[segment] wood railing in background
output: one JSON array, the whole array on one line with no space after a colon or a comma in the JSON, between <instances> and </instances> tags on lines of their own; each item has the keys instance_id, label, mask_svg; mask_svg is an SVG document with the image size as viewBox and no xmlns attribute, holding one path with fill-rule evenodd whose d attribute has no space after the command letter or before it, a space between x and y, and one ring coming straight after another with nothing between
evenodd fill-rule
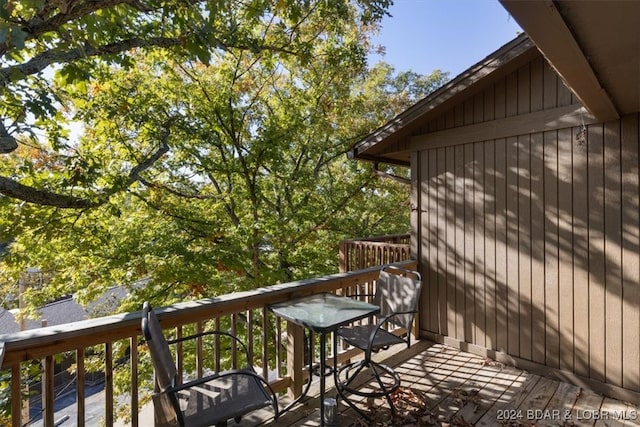
<instances>
[{"instance_id":1,"label":"wood railing in background","mask_svg":"<svg viewBox=\"0 0 640 427\"><path fill-rule=\"evenodd\" d=\"M72 357L76 368L77 426L84 427L86 410L84 383L88 350L101 353L105 376L104 426L113 426L115 420L114 403L114 369L128 369L130 402L132 419L130 425L139 426L138 412L146 400L140 402L139 397L149 396L150 390L140 390L139 386L146 375L150 376L148 355L140 330L141 312L134 312L0 336L0 356L3 379L7 379L10 385L12 426L20 426L29 421L21 415L25 398L23 391L29 376L25 374L29 367L32 375L34 367L41 370L43 386L42 407L43 425L47 427L55 425L54 398L54 361L60 357ZM323 292L335 292L357 298L364 293L369 293L374 289L379 267L366 269L278 285L191 302L187 302L156 309L161 324L168 334L180 336L194 330L223 327L239 334L248 345L254 363L277 392L287 391L292 395L298 395L306 378L304 361L304 335L301 329L288 324L283 332L282 321L276 319L267 309L268 304L300 296ZM202 375L203 369L219 369L221 355L215 355L213 363L205 363L200 346L194 355L178 351L176 357L180 372L184 371L185 356L195 357L196 372ZM397 264L415 269L415 260ZM344 358L352 357L345 353Z\"/></svg>"},{"instance_id":2,"label":"wood railing in background","mask_svg":"<svg viewBox=\"0 0 640 427\"><path fill-rule=\"evenodd\" d=\"M410 246L410 234L393 235L367 238L363 239L344 240L340 242L340 272L344 272L351 271L398 262L411 259Z\"/></svg>"}]
</instances>

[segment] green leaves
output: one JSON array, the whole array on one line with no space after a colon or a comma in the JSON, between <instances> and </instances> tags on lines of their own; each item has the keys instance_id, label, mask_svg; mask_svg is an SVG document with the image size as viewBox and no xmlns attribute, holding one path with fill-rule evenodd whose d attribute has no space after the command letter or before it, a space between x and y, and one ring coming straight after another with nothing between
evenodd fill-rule
<instances>
[{"instance_id":1,"label":"green leaves","mask_svg":"<svg viewBox=\"0 0 640 427\"><path fill-rule=\"evenodd\" d=\"M3 67L12 53L54 64L54 72L32 72L26 62L18 64L15 82L5 87L0 117L17 129L32 129L32 138L22 134L21 146L0 164L0 175L60 197L77 198L91 202L82 209L54 208L0 197L0 241L11 241L10 252L0 267L14 276L26 266L36 266L53 273L47 286L33 291L33 302L76 291L87 302L111 285L126 285L131 292L122 309L135 309L143 298L162 303L215 295L335 272L338 242L344 238L408 230L408 188L374 178L369 165L348 161L345 154L357 137L381 125L384 119L418 95L434 81L413 74L396 77L389 66L366 70L364 41L372 27L362 24L380 14L385 1L257 1L147 2L145 11L120 2L91 2L95 9L71 19L54 31L37 33L35 22L22 50L5 46ZM21 13L46 21L52 14L65 13L48 0L39 6L30 2Z\"/></svg>"},{"instance_id":2,"label":"green leaves","mask_svg":"<svg viewBox=\"0 0 640 427\"><path fill-rule=\"evenodd\" d=\"M87 69L75 63L70 63L72 64L67 64L59 69L56 74L57 83L62 86L70 86L80 82L88 82L91 78L91 76Z\"/></svg>"}]
</instances>

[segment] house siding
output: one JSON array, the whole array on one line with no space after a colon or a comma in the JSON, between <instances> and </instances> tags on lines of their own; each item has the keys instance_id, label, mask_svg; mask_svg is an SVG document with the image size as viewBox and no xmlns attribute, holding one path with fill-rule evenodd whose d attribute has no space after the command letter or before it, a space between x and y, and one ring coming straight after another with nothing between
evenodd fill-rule
<instances>
[{"instance_id":1,"label":"house siding","mask_svg":"<svg viewBox=\"0 0 640 427\"><path fill-rule=\"evenodd\" d=\"M640 249L639 116L633 113L613 122L586 124L586 134L581 138L581 127L561 127L543 132L443 146L431 143L416 153L414 203L419 213L413 216L423 274L427 281L421 303L420 332L427 337L456 342L537 366L546 367L619 390L640 392ZM578 102L541 56L424 125L419 132L425 134L570 105Z\"/></svg>"}]
</instances>

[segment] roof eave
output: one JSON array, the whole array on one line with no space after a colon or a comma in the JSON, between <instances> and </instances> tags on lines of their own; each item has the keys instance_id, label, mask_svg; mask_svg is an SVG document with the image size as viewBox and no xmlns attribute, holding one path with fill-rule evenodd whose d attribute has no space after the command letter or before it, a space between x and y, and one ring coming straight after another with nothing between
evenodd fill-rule
<instances>
[{"instance_id":1,"label":"roof eave","mask_svg":"<svg viewBox=\"0 0 640 427\"><path fill-rule=\"evenodd\" d=\"M390 162L388 157L379 157L369 151L373 148L384 143L391 137L406 129L427 114L442 108L449 101L473 88L481 81L499 72L503 66L528 52L535 50L535 46L526 34L522 34L460 74L437 90L407 109L354 145L348 154L350 158L362 160L377 161L399 164L408 164L408 162L396 159Z\"/></svg>"},{"instance_id":2,"label":"roof eave","mask_svg":"<svg viewBox=\"0 0 640 427\"><path fill-rule=\"evenodd\" d=\"M513 17L533 41L551 65L581 102L595 117L604 122L617 119L621 116L610 96L602 86L588 59L553 1L549 0L524 1L519 0L500 0L501 4Z\"/></svg>"},{"instance_id":3,"label":"roof eave","mask_svg":"<svg viewBox=\"0 0 640 427\"><path fill-rule=\"evenodd\" d=\"M383 163L392 165L405 166L410 166L410 162L386 156L378 156L370 155L366 153L360 153L357 147L353 147L352 149L347 152L347 157L352 160L358 160L369 161L375 163Z\"/></svg>"}]
</instances>

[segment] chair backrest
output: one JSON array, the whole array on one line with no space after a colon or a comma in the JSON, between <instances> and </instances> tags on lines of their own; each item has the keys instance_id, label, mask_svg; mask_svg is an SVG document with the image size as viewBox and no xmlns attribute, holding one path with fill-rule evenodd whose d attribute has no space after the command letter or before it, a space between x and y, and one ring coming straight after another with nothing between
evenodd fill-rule
<instances>
[{"instance_id":1,"label":"chair backrest","mask_svg":"<svg viewBox=\"0 0 640 427\"><path fill-rule=\"evenodd\" d=\"M169 426L184 425L184 421L181 412L179 403L174 394L164 392L171 386L176 385L177 371L168 343L162 331L158 318L148 302L145 302L143 306L142 331L149 349L155 373L156 382L161 392L153 395L154 410L154 425L159 426Z\"/></svg>"},{"instance_id":2,"label":"chair backrest","mask_svg":"<svg viewBox=\"0 0 640 427\"><path fill-rule=\"evenodd\" d=\"M157 382L161 392L174 385L177 377L177 370L167 342L162 331L158 318L148 302L145 302L143 309L142 330L150 352L155 371Z\"/></svg>"},{"instance_id":3,"label":"chair backrest","mask_svg":"<svg viewBox=\"0 0 640 427\"><path fill-rule=\"evenodd\" d=\"M379 277L376 284L376 290L373 303L380 306L380 315L383 316L401 312L408 312L416 311L422 287L422 282L420 273L412 270L408 270L393 266L385 266L381 268ZM389 320L389 323L403 328L408 331L411 329L415 313L409 313L395 316Z\"/></svg>"}]
</instances>

